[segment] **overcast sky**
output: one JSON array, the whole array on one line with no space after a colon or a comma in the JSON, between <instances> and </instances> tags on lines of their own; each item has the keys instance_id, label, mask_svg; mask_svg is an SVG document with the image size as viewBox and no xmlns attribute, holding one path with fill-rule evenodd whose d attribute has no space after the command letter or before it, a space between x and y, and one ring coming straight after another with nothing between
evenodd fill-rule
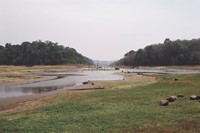
<instances>
[{"instance_id":1,"label":"overcast sky","mask_svg":"<svg viewBox=\"0 0 200 133\"><path fill-rule=\"evenodd\" d=\"M57 42L62 45L74 48L80 53L92 59L105 60L114 60L122 58L124 54L131 50L137 50L151 44L162 43L166 37L172 39L170 40L200 38L200 0L0 0L0 44L4 45L5 43L20 44L25 41L46 40Z\"/></svg>"}]
</instances>

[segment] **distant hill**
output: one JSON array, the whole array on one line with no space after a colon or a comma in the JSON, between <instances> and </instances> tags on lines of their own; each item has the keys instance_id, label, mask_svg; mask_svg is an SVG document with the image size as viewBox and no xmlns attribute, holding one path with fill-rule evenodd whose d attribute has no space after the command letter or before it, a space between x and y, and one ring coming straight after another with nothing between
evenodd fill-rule
<instances>
[{"instance_id":1,"label":"distant hill","mask_svg":"<svg viewBox=\"0 0 200 133\"><path fill-rule=\"evenodd\" d=\"M98 62L98 66L101 67L109 67L111 63L112 65L112 63L116 61L105 61L93 60L93 61L96 66Z\"/></svg>"},{"instance_id":2,"label":"distant hill","mask_svg":"<svg viewBox=\"0 0 200 133\"><path fill-rule=\"evenodd\" d=\"M136 66L160 66L179 65L199 65L200 63L200 39L186 40L181 40L171 41L171 40L167 38L164 42L164 43L155 44L147 46L143 49L138 49L140 50L134 51L132 50L125 54L123 58L116 62L115 65L119 65Z\"/></svg>"},{"instance_id":3,"label":"distant hill","mask_svg":"<svg viewBox=\"0 0 200 133\"><path fill-rule=\"evenodd\" d=\"M51 65L70 64L82 64L93 65L93 61L77 52L75 49L69 47L65 47L62 45L58 45L58 43L54 43L50 41L47 41L43 42L39 40L39 41L28 42L24 42L21 44L13 45L9 43L5 44L5 48L4 46L0 46L0 65L24 65L28 66L37 65Z\"/></svg>"}]
</instances>

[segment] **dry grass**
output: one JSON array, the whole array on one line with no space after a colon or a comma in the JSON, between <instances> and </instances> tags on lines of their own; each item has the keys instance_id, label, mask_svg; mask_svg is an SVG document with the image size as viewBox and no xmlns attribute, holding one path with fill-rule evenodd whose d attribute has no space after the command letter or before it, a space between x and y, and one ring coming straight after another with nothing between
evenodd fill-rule
<instances>
[{"instance_id":1,"label":"dry grass","mask_svg":"<svg viewBox=\"0 0 200 133\"><path fill-rule=\"evenodd\" d=\"M0 85L9 85L10 83L13 84L22 82L23 83L30 82L34 81L32 82L38 81L44 79L44 80L53 78L51 77L38 76L38 74L43 74L51 72L62 72L75 71L80 68L84 66L82 65L75 65L77 66L71 65L66 65L48 66L35 66L31 67L21 66L7 66L4 65L0 66Z\"/></svg>"}]
</instances>

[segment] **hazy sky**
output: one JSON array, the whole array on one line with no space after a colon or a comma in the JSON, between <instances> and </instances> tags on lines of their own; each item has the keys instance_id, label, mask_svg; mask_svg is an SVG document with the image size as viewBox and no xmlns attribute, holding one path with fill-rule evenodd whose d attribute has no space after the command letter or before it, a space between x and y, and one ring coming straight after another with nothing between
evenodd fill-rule
<instances>
[{"instance_id":1,"label":"hazy sky","mask_svg":"<svg viewBox=\"0 0 200 133\"><path fill-rule=\"evenodd\" d=\"M200 0L0 0L0 44L4 45L5 43L20 44L25 41L46 40L57 42L62 45L74 48L80 53L92 59L105 60L115 60L123 57L125 53L131 50L138 50L139 48L143 48L147 45L163 42L165 38L170 38L171 40L200 38Z\"/></svg>"}]
</instances>

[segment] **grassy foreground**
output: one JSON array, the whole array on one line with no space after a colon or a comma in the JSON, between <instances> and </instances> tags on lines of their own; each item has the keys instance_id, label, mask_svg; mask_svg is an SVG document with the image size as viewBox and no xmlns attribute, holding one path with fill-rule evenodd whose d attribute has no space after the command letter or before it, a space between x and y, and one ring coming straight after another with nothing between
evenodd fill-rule
<instances>
[{"instance_id":1,"label":"grassy foreground","mask_svg":"<svg viewBox=\"0 0 200 133\"><path fill-rule=\"evenodd\" d=\"M17 110L0 113L0 132L70 132L79 132L83 133L96 132L159 132L182 132L180 133L200 132L200 103L197 101L193 101L189 100L189 96L193 94L200 95L200 75L167 75L158 77L157 82L151 83L147 83L147 81L142 81L135 86L129 85L131 82L124 81L116 82L110 82L112 89L108 87L107 89L101 90L88 91L68 93L55 97L51 98L51 104L28 110ZM169 95L183 94L185 98L180 98L176 101L165 107L159 105L160 99L166 99ZM178 78L178 81L174 81L174 78Z\"/></svg>"}]
</instances>

